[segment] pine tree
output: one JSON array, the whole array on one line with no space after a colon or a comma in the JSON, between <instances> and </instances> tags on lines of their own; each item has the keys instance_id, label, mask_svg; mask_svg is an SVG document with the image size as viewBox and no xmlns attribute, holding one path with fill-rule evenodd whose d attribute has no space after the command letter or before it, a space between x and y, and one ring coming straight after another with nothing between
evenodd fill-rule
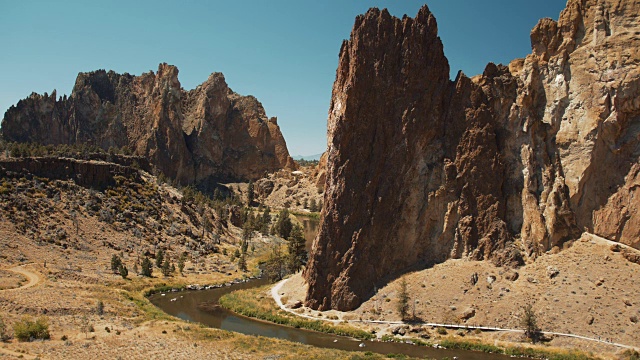
<instances>
[{"instance_id":1,"label":"pine tree","mask_svg":"<svg viewBox=\"0 0 640 360\"><path fill-rule=\"evenodd\" d=\"M164 251L161 249L159 249L156 254L156 266L159 268L161 268L163 263L164 257Z\"/></svg>"},{"instance_id":2,"label":"pine tree","mask_svg":"<svg viewBox=\"0 0 640 360\"><path fill-rule=\"evenodd\" d=\"M272 251L269 257L263 266L263 271L268 280L272 282L278 281L282 279L286 272L285 266L286 258L282 254L279 246L275 245L272 249Z\"/></svg>"},{"instance_id":3,"label":"pine tree","mask_svg":"<svg viewBox=\"0 0 640 360\"><path fill-rule=\"evenodd\" d=\"M309 205L309 210L312 212L317 212L318 210L317 204L315 198L312 198Z\"/></svg>"},{"instance_id":4,"label":"pine tree","mask_svg":"<svg viewBox=\"0 0 640 360\"><path fill-rule=\"evenodd\" d=\"M143 276L150 277L152 276L153 269L151 261L146 257L144 257L144 258L141 265L141 273Z\"/></svg>"},{"instance_id":5,"label":"pine tree","mask_svg":"<svg viewBox=\"0 0 640 360\"><path fill-rule=\"evenodd\" d=\"M288 239L290 235L293 225L290 218L288 209L286 208L281 210L278 216L278 219L275 224L275 229L277 234L284 239Z\"/></svg>"},{"instance_id":6,"label":"pine tree","mask_svg":"<svg viewBox=\"0 0 640 360\"><path fill-rule=\"evenodd\" d=\"M400 314L403 321L407 319L409 310L409 296L407 288L407 283L405 278L403 276L400 283L400 287L398 297L397 309Z\"/></svg>"},{"instance_id":7,"label":"pine tree","mask_svg":"<svg viewBox=\"0 0 640 360\"><path fill-rule=\"evenodd\" d=\"M526 305L522 307L523 311L523 314L521 319L521 323L524 328L524 332L525 336L535 343L539 340L540 336L540 329L537 324L537 319L531 303L527 303Z\"/></svg>"},{"instance_id":8,"label":"pine tree","mask_svg":"<svg viewBox=\"0 0 640 360\"><path fill-rule=\"evenodd\" d=\"M305 246L305 240L303 232L301 227L296 225L291 231L288 241L288 252L287 267L290 272L294 273L300 270L306 264L308 256Z\"/></svg>"},{"instance_id":9,"label":"pine tree","mask_svg":"<svg viewBox=\"0 0 640 360\"><path fill-rule=\"evenodd\" d=\"M168 257L166 257L162 265L162 274L166 277L170 275L171 265Z\"/></svg>"},{"instance_id":10,"label":"pine tree","mask_svg":"<svg viewBox=\"0 0 640 360\"><path fill-rule=\"evenodd\" d=\"M182 253L178 260L178 268L181 275L183 274L184 266L185 266L186 256L184 253Z\"/></svg>"},{"instance_id":11,"label":"pine tree","mask_svg":"<svg viewBox=\"0 0 640 360\"><path fill-rule=\"evenodd\" d=\"M239 259L238 264L238 266L241 271L247 271L247 265L246 261L245 256L246 255L242 254Z\"/></svg>"},{"instance_id":12,"label":"pine tree","mask_svg":"<svg viewBox=\"0 0 640 360\"><path fill-rule=\"evenodd\" d=\"M249 181L248 185L247 194L247 203L249 207L251 205L253 201L255 196L254 191L254 186L253 181Z\"/></svg>"}]
</instances>

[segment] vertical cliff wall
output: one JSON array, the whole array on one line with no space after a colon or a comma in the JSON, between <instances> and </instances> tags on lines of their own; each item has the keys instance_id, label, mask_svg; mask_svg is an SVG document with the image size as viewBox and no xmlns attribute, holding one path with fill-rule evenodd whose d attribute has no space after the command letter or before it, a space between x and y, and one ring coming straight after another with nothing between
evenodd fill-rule
<instances>
[{"instance_id":1,"label":"vertical cliff wall","mask_svg":"<svg viewBox=\"0 0 640 360\"><path fill-rule=\"evenodd\" d=\"M543 18L531 33L533 53L506 66L489 64L482 75L469 78L460 72L454 81L449 81L449 68L437 30L436 20L425 5L414 18L394 18L385 10L372 9L356 19L350 39L342 44L328 120L328 159L326 189L321 228L304 275L309 284L307 304L313 308L351 310L372 294L376 285L409 269L452 258L486 259L501 264L517 265L578 236L584 229L638 247L638 199L633 195L639 184L640 91L638 1L570 0L558 21Z\"/></svg>"},{"instance_id":2,"label":"vertical cliff wall","mask_svg":"<svg viewBox=\"0 0 640 360\"><path fill-rule=\"evenodd\" d=\"M184 91L178 79L178 68L161 63L156 73L151 72L136 76L101 70L89 73L79 73L71 97L56 98L56 93L40 95L34 93L7 111L2 122L2 135L8 141L54 144L91 143L104 148L129 146L136 155L145 156L166 175L184 184L199 184L205 188L217 180L256 179L269 172L285 168L295 168L275 118L268 118L263 107L255 97L238 95L229 88L222 74L216 72L194 90Z\"/></svg>"}]
</instances>

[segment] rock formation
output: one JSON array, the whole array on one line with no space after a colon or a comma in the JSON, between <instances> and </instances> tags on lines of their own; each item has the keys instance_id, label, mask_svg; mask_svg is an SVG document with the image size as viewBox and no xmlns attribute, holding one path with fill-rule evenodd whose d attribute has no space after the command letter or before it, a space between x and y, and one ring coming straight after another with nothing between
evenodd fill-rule
<instances>
[{"instance_id":1,"label":"rock formation","mask_svg":"<svg viewBox=\"0 0 640 360\"><path fill-rule=\"evenodd\" d=\"M178 68L161 63L156 73L151 72L136 76L101 70L89 73L79 73L71 96L56 99L56 93L40 95L33 94L8 110L2 122L3 137L8 141L56 144L91 143L104 148L129 146L134 154L147 157L161 172L183 184L195 183L205 188L220 180L256 180L268 172L284 168L295 168L275 118L267 118L263 107L255 97L238 95L230 89L221 73L215 73L194 90L185 91L178 80Z\"/></svg>"},{"instance_id":2,"label":"rock formation","mask_svg":"<svg viewBox=\"0 0 640 360\"><path fill-rule=\"evenodd\" d=\"M32 175L44 178L60 180L73 180L79 186L101 190L105 190L107 187L116 185L115 176L118 175L127 177L131 179L140 180L139 171L135 168L111 162L55 157L40 157L36 158L28 158L6 159L0 160L0 176L4 178L26 178L31 179Z\"/></svg>"},{"instance_id":3,"label":"rock formation","mask_svg":"<svg viewBox=\"0 0 640 360\"><path fill-rule=\"evenodd\" d=\"M425 5L414 18L394 18L385 10L372 9L356 19L350 40L343 42L328 118L328 160L325 199L321 228L304 275L309 284L306 303L313 308L352 310L369 297L377 286L407 270L452 258L467 258L516 265L572 240L585 230L640 248L640 201L633 196L640 182L640 22L640 1L613 0L570 0L558 21L543 18L531 32L532 54L505 65L488 64L483 74L470 78L459 72L454 82L449 80L449 66L439 37L435 18Z\"/></svg>"}]
</instances>

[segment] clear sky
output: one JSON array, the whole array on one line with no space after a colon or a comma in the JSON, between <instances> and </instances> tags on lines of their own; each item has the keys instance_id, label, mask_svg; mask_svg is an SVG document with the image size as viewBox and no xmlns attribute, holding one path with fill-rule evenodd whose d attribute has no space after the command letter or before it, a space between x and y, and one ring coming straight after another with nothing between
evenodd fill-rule
<instances>
[{"instance_id":1,"label":"clear sky","mask_svg":"<svg viewBox=\"0 0 640 360\"><path fill-rule=\"evenodd\" d=\"M291 155L310 155L323 152L326 147L326 120L341 42L348 38L356 15L363 13L370 7L388 8L394 16L414 16L426 1L437 19L441 38L454 76L460 68L469 76L482 72L487 62L505 63L530 53L529 32L541 17L557 18L566 0L422 0L369 1L355 0L316 0L138 1L90 1L86 0L48 1L0 0L0 114L32 92L45 93L57 89L58 95L70 94L78 72L106 69L138 75L156 68L161 61L175 65L180 69L179 80L187 91L205 81L211 72L223 72L230 87L242 95L254 95L263 103L268 116L277 116Z\"/></svg>"}]
</instances>

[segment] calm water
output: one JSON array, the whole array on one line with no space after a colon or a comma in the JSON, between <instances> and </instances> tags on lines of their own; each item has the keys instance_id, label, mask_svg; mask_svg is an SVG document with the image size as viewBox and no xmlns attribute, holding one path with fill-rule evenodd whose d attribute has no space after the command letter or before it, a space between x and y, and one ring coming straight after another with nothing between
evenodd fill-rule
<instances>
[{"instance_id":1,"label":"calm water","mask_svg":"<svg viewBox=\"0 0 640 360\"><path fill-rule=\"evenodd\" d=\"M414 357L424 357L440 359L447 357L451 359L455 356L459 359L477 360L508 359L507 356L468 351L437 349L407 344L389 343L373 341L361 341L348 338L264 322L239 315L217 306L219 298L223 295L236 290L252 288L267 284L267 280L259 279L223 288L198 291L188 291L162 294L157 294L150 297L151 302L167 313L182 319L205 324L209 326L250 335L256 335L283 339L325 348L330 348L353 351L368 351L385 354L393 353L406 355ZM299 220L305 225L305 237L307 241L307 246L310 247L319 225L319 220L300 216Z\"/></svg>"},{"instance_id":2,"label":"calm water","mask_svg":"<svg viewBox=\"0 0 640 360\"><path fill-rule=\"evenodd\" d=\"M170 293L164 295L156 294L150 297L151 302L167 313L182 319L205 324L209 326L250 335L257 335L288 340L320 347L354 351L370 351L383 354L400 353L414 357L424 357L441 359L447 357L451 359L456 356L460 359L478 360L501 359L508 359L506 356L467 351L436 349L408 344L389 343L373 341L361 341L343 337L269 323L238 315L216 305L221 296L235 290L244 289L265 285L267 280L259 279L223 288L198 291L189 291ZM365 347L359 347L361 343L365 343Z\"/></svg>"}]
</instances>

